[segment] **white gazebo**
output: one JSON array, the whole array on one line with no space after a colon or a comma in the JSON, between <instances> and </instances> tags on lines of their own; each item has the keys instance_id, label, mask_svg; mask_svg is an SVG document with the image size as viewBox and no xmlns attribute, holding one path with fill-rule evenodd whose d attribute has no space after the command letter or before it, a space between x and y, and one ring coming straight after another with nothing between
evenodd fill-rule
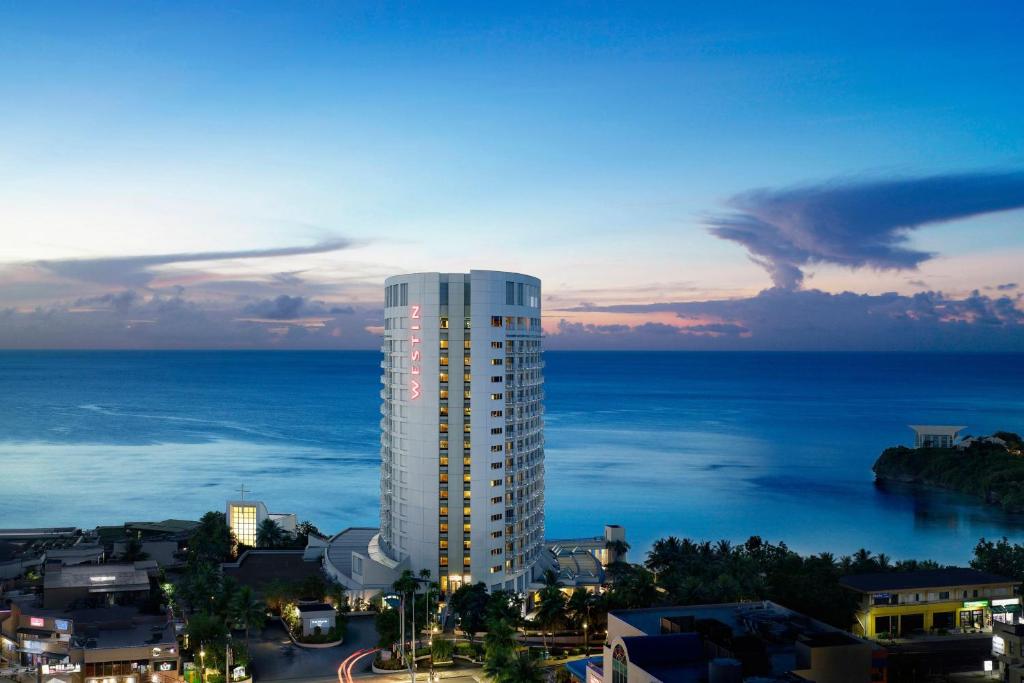
<instances>
[{"instance_id":1,"label":"white gazebo","mask_svg":"<svg viewBox=\"0 0 1024 683\"><path fill-rule=\"evenodd\" d=\"M955 444L959 433L964 430L967 426L947 425L908 425L915 433L915 448L952 448Z\"/></svg>"}]
</instances>

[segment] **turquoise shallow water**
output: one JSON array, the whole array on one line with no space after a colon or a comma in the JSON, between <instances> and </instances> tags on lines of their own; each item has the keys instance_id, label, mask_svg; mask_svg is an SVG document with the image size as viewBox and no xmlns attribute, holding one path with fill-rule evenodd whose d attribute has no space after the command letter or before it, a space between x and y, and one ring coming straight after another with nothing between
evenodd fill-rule
<instances>
[{"instance_id":1,"label":"turquoise shallow water","mask_svg":"<svg viewBox=\"0 0 1024 683\"><path fill-rule=\"evenodd\" d=\"M741 540L754 533L801 550L848 553L862 546L898 557L929 557L948 562L965 562L979 536L1007 535L1024 541L1024 516L1004 514L953 494L876 487L869 466L884 446L910 441L909 422L965 423L976 434L1002 429L1024 431L1024 355L549 352L547 360L547 525L549 538L598 534L604 521L622 524L638 549L665 534ZM221 505L242 484L276 510L295 511L327 530L376 523L379 356L374 352L0 352L0 526L118 523L130 519L193 517Z\"/></svg>"}]
</instances>

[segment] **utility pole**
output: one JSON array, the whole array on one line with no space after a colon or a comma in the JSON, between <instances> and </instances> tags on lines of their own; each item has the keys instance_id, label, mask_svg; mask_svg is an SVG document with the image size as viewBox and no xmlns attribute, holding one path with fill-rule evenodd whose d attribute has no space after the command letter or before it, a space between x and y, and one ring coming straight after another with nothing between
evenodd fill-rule
<instances>
[{"instance_id":1,"label":"utility pole","mask_svg":"<svg viewBox=\"0 0 1024 683\"><path fill-rule=\"evenodd\" d=\"M415 683L416 667L416 640L415 617L415 602L417 582L412 582L412 626L411 630L412 639L412 643L410 665L410 677L411 683Z\"/></svg>"}]
</instances>

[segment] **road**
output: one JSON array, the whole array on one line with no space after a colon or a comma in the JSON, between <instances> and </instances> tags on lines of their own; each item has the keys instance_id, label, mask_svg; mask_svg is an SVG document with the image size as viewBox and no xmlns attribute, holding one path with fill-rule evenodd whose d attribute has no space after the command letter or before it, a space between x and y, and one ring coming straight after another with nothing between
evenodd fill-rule
<instances>
[{"instance_id":1,"label":"road","mask_svg":"<svg viewBox=\"0 0 1024 683\"><path fill-rule=\"evenodd\" d=\"M281 624L275 620L268 622L259 637L253 637L250 645L253 675L259 681L319 681L334 683L345 679L339 677L339 669L344 661L355 652L375 648L377 637L372 614L349 617L345 642L337 647L321 649L300 648L293 645ZM352 674L357 675L370 669L372 657L365 657L353 663Z\"/></svg>"}]
</instances>

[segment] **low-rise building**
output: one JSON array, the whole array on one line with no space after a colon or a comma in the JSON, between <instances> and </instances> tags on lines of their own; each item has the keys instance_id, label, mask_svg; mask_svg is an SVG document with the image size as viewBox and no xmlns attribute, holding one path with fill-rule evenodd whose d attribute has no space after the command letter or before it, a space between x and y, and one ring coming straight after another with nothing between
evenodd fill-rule
<instances>
[{"instance_id":1,"label":"low-rise building","mask_svg":"<svg viewBox=\"0 0 1024 683\"><path fill-rule=\"evenodd\" d=\"M992 627L992 657L998 664L998 670L1001 674L1002 680L1008 683L1024 683L1024 624L1017 619L1005 622L995 621Z\"/></svg>"},{"instance_id":2,"label":"low-rise building","mask_svg":"<svg viewBox=\"0 0 1024 683\"><path fill-rule=\"evenodd\" d=\"M993 620L1006 620L1008 614L1020 613L1020 598L1013 593L1017 582L1009 578L968 568L948 568L922 571L872 573L841 577L841 585L861 595L852 630L856 634L872 639L881 638L904 637L938 631L952 632L977 631L991 628Z\"/></svg>"},{"instance_id":3,"label":"low-rise building","mask_svg":"<svg viewBox=\"0 0 1024 683\"><path fill-rule=\"evenodd\" d=\"M650 681L656 683L715 680L736 681L752 677L792 680L793 675L821 683L867 683L880 665L874 656L881 650L874 644L771 602L755 602L613 611L608 614L608 629L601 666L592 661L587 664L587 683L624 683L628 681Z\"/></svg>"},{"instance_id":4,"label":"low-rise building","mask_svg":"<svg viewBox=\"0 0 1024 683\"><path fill-rule=\"evenodd\" d=\"M63 566L58 563L47 564L44 578L43 607L48 608L93 607L112 605L127 605L139 603L149 597L151 586L150 577L157 569L155 561L143 561L130 564L114 564Z\"/></svg>"},{"instance_id":5,"label":"low-rise building","mask_svg":"<svg viewBox=\"0 0 1024 683\"><path fill-rule=\"evenodd\" d=\"M953 425L908 425L915 433L915 448L953 448L959 434L967 426Z\"/></svg>"}]
</instances>

